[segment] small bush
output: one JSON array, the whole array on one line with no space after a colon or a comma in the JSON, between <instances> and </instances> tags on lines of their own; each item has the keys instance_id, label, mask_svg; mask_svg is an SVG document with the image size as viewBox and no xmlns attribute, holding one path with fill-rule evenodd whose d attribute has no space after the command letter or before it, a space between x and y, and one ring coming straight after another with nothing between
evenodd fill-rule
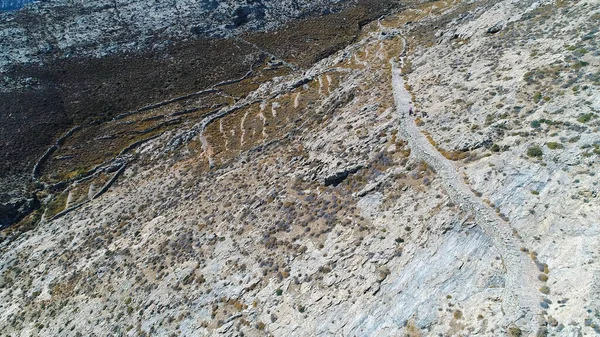
<instances>
[{"instance_id":1,"label":"small bush","mask_svg":"<svg viewBox=\"0 0 600 337\"><path fill-rule=\"evenodd\" d=\"M521 337L522 335L522 331L517 327L510 327L508 330L508 336L513 337Z\"/></svg>"},{"instance_id":2,"label":"small bush","mask_svg":"<svg viewBox=\"0 0 600 337\"><path fill-rule=\"evenodd\" d=\"M577 118L577 121L581 123L586 123L590 121L592 119L596 117L596 115L592 113L587 113L582 115Z\"/></svg>"},{"instance_id":3,"label":"small bush","mask_svg":"<svg viewBox=\"0 0 600 337\"><path fill-rule=\"evenodd\" d=\"M281 296L283 292L284 291L280 288L276 290L276 294L277 296Z\"/></svg>"},{"instance_id":4,"label":"small bush","mask_svg":"<svg viewBox=\"0 0 600 337\"><path fill-rule=\"evenodd\" d=\"M589 65L589 63L588 62L579 60L580 61L577 61L573 62L572 67L575 69L580 69Z\"/></svg>"},{"instance_id":5,"label":"small bush","mask_svg":"<svg viewBox=\"0 0 600 337\"><path fill-rule=\"evenodd\" d=\"M531 146L533 147L529 147L527 151L527 155L530 157L542 158L543 154L543 153L542 149L538 146Z\"/></svg>"},{"instance_id":6,"label":"small bush","mask_svg":"<svg viewBox=\"0 0 600 337\"><path fill-rule=\"evenodd\" d=\"M546 145L549 149L554 150L559 149L563 149L564 147L561 143L553 142L548 142Z\"/></svg>"},{"instance_id":7,"label":"small bush","mask_svg":"<svg viewBox=\"0 0 600 337\"><path fill-rule=\"evenodd\" d=\"M535 195L539 195L539 191L535 190L531 190L531 194Z\"/></svg>"},{"instance_id":8,"label":"small bush","mask_svg":"<svg viewBox=\"0 0 600 337\"><path fill-rule=\"evenodd\" d=\"M574 51L578 48L576 46L570 45L565 45L565 48L570 51Z\"/></svg>"},{"instance_id":9,"label":"small bush","mask_svg":"<svg viewBox=\"0 0 600 337\"><path fill-rule=\"evenodd\" d=\"M541 293L545 294L549 294L550 292L550 288L547 286L545 285L543 286L539 289Z\"/></svg>"}]
</instances>

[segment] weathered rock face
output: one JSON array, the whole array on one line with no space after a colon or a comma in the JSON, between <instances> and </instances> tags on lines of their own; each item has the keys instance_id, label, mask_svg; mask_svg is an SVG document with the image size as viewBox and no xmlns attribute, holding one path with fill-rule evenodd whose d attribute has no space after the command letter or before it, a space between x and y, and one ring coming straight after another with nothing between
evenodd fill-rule
<instances>
[{"instance_id":1,"label":"weathered rock face","mask_svg":"<svg viewBox=\"0 0 600 337\"><path fill-rule=\"evenodd\" d=\"M12 197L9 195L2 196L0 204L0 229L3 229L19 221L28 215L39 206L39 202L35 198L24 199L20 194L15 197Z\"/></svg>"},{"instance_id":2,"label":"weathered rock face","mask_svg":"<svg viewBox=\"0 0 600 337\"><path fill-rule=\"evenodd\" d=\"M114 109L110 118L68 129L49 143L55 145L33 174L46 187L37 197L44 203L26 232L3 230L0 245L0 330L10 335L71 336L83 335L196 336L545 336L595 335L599 329L598 245L600 230L597 172L600 164L598 71L600 67L597 24L600 4L593 2L494 1L409 3L406 8L362 26L356 34L327 30L299 39L306 27L339 27L344 20L360 21L363 10L334 13L323 21L295 21L278 31L242 34L230 47L243 53L234 77L183 91L191 83L180 81L171 97L133 95L130 109ZM236 13L243 27L262 15L260 2ZM177 49L155 58L173 60L162 66L189 63L186 54ZM64 84L56 88L71 106L76 106L77 91ZM108 89L99 88L93 92L119 92L111 81ZM282 36L295 38L284 49ZM152 91L156 82L138 84Z\"/></svg>"}]
</instances>

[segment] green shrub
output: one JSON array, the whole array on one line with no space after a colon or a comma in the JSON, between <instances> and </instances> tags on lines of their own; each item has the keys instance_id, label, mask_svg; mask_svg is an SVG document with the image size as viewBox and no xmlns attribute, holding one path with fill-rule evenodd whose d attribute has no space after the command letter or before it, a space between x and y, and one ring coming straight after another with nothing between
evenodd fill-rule
<instances>
[{"instance_id":1,"label":"green shrub","mask_svg":"<svg viewBox=\"0 0 600 337\"><path fill-rule=\"evenodd\" d=\"M554 150L559 149L563 149L564 147L561 143L553 142L548 142L546 145L549 149Z\"/></svg>"},{"instance_id":2,"label":"green shrub","mask_svg":"<svg viewBox=\"0 0 600 337\"><path fill-rule=\"evenodd\" d=\"M577 118L577 121L581 123L586 123L590 121L592 119L598 116L594 115L596 114L591 113L587 113L582 115Z\"/></svg>"},{"instance_id":3,"label":"green shrub","mask_svg":"<svg viewBox=\"0 0 600 337\"><path fill-rule=\"evenodd\" d=\"M570 51L574 51L578 48L575 46L569 45L565 45L565 48Z\"/></svg>"},{"instance_id":4,"label":"green shrub","mask_svg":"<svg viewBox=\"0 0 600 337\"><path fill-rule=\"evenodd\" d=\"M541 158L543 156L543 152L541 148L540 147L536 145L528 148L527 153L528 156L531 157Z\"/></svg>"},{"instance_id":5,"label":"green shrub","mask_svg":"<svg viewBox=\"0 0 600 337\"><path fill-rule=\"evenodd\" d=\"M539 128L541 126L541 122L537 120L532 120L530 124L532 128Z\"/></svg>"}]
</instances>

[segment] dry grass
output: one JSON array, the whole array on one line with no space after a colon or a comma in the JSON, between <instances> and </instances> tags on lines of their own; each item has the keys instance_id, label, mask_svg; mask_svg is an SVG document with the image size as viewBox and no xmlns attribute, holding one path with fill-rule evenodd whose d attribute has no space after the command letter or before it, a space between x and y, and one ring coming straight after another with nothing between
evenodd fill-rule
<instances>
[{"instance_id":1,"label":"dry grass","mask_svg":"<svg viewBox=\"0 0 600 337\"><path fill-rule=\"evenodd\" d=\"M448 151L444 149L437 145L437 144L433 138L428 132L424 131L423 132L430 143L432 145L447 159L454 161L457 161L462 160L467 158L472 154L468 151Z\"/></svg>"}]
</instances>

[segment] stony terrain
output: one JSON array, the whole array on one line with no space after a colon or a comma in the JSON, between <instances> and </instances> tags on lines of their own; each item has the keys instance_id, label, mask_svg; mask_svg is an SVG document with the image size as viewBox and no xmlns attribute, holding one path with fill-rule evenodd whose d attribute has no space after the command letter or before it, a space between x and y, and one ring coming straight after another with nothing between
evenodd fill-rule
<instances>
[{"instance_id":1,"label":"stony terrain","mask_svg":"<svg viewBox=\"0 0 600 337\"><path fill-rule=\"evenodd\" d=\"M31 169L41 207L16 225L2 231L0 249L0 331L7 336L461 336L592 336L600 333L599 272L600 207L597 175L600 158L600 56L599 41L600 5L599 1L441 1L405 4L361 26L354 38L316 51L293 41L287 51L278 47L276 30L234 39L256 53L231 76L207 85L148 100L96 123L75 124L51 140L49 150ZM296 36L290 25L278 31L285 36Z\"/></svg>"}]
</instances>

